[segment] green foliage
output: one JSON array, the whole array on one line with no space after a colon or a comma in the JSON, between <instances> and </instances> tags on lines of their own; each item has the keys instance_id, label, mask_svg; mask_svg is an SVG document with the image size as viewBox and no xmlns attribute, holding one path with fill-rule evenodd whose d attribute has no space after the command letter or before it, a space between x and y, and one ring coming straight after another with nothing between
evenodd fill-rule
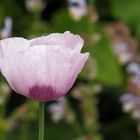
<instances>
[{"instance_id":1,"label":"green foliage","mask_svg":"<svg viewBox=\"0 0 140 140\"><path fill-rule=\"evenodd\" d=\"M94 44L93 45L91 49L92 49L91 53L92 57L96 60L97 70L97 80L102 83L106 85L119 86L121 86L123 82L123 77L120 66L112 53L111 47L111 43L107 37L103 34L100 41Z\"/></svg>"},{"instance_id":2,"label":"green foliage","mask_svg":"<svg viewBox=\"0 0 140 140\"><path fill-rule=\"evenodd\" d=\"M62 32L67 31L67 30L77 34L86 33L88 32L88 22L87 17L83 17L81 20L76 22L76 21L71 18L73 17L70 17L70 15L67 10L63 9L59 11L56 11L58 12L54 15L50 28L51 28L51 32Z\"/></svg>"},{"instance_id":3,"label":"green foliage","mask_svg":"<svg viewBox=\"0 0 140 140\"><path fill-rule=\"evenodd\" d=\"M129 27L133 27L132 28L138 36L139 38L140 36L140 8L139 10L140 1L138 0L111 0L112 13L114 16L115 17L119 20L121 20L125 22L127 24L131 26Z\"/></svg>"}]
</instances>

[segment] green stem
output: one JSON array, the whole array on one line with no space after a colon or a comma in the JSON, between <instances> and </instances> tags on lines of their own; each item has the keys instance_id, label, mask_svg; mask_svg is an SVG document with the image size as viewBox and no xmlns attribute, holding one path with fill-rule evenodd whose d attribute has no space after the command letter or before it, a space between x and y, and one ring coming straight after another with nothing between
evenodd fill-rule
<instances>
[{"instance_id":1,"label":"green stem","mask_svg":"<svg viewBox=\"0 0 140 140\"><path fill-rule=\"evenodd\" d=\"M44 113L45 103L41 102L39 102L39 140L44 140Z\"/></svg>"}]
</instances>

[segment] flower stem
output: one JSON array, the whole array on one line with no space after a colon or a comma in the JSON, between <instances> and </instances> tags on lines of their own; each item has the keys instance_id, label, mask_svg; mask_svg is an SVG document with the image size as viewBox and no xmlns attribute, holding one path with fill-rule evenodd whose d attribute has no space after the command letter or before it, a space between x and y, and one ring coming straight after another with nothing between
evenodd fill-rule
<instances>
[{"instance_id":1,"label":"flower stem","mask_svg":"<svg viewBox=\"0 0 140 140\"><path fill-rule=\"evenodd\" d=\"M44 109L45 103L43 102L39 102L39 140L44 140Z\"/></svg>"}]
</instances>

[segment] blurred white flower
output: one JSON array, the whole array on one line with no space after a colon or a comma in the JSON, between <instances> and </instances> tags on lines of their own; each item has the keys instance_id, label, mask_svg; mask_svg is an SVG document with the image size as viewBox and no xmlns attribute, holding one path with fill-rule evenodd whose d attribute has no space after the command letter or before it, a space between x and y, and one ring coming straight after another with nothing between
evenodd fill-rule
<instances>
[{"instance_id":1,"label":"blurred white flower","mask_svg":"<svg viewBox=\"0 0 140 140\"><path fill-rule=\"evenodd\" d=\"M30 10L31 7L31 10L34 6L35 4L36 6L36 0L26 0L26 5L29 10Z\"/></svg>"},{"instance_id":2,"label":"blurred white flower","mask_svg":"<svg viewBox=\"0 0 140 140\"><path fill-rule=\"evenodd\" d=\"M70 13L75 20L79 21L81 18L82 17L86 15L87 13L87 7L86 0L68 0L69 4L69 9Z\"/></svg>"},{"instance_id":3,"label":"blurred white flower","mask_svg":"<svg viewBox=\"0 0 140 140\"><path fill-rule=\"evenodd\" d=\"M41 0L26 0L26 8L30 11L36 11L34 12L42 10L45 6L44 2Z\"/></svg>"},{"instance_id":4,"label":"blurred white flower","mask_svg":"<svg viewBox=\"0 0 140 140\"><path fill-rule=\"evenodd\" d=\"M132 111L134 106L132 102L126 102L125 104L124 102L122 109L126 112L131 112Z\"/></svg>"},{"instance_id":5,"label":"blurred white flower","mask_svg":"<svg viewBox=\"0 0 140 140\"><path fill-rule=\"evenodd\" d=\"M61 97L61 98L57 100L57 102L52 104L48 106L48 110L51 114L52 115L52 119L56 122L59 122L64 116L65 111L66 101L65 97Z\"/></svg>"},{"instance_id":6,"label":"blurred white flower","mask_svg":"<svg viewBox=\"0 0 140 140\"><path fill-rule=\"evenodd\" d=\"M4 21L4 26L2 30L0 31L0 35L2 39L7 38L11 36L12 28L12 19L10 17L6 17Z\"/></svg>"},{"instance_id":7,"label":"blurred white flower","mask_svg":"<svg viewBox=\"0 0 140 140\"><path fill-rule=\"evenodd\" d=\"M139 110L140 102L140 97L135 95L132 93L127 93L123 95L120 99L120 100L123 104L123 110L126 112L132 112L132 115L136 116L137 114L138 116L138 112L137 111Z\"/></svg>"},{"instance_id":8,"label":"blurred white flower","mask_svg":"<svg viewBox=\"0 0 140 140\"><path fill-rule=\"evenodd\" d=\"M138 109L134 110L132 113L132 117L136 119L140 119L140 110Z\"/></svg>"},{"instance_id":9,"label":"blurred white flower","mask_svg":"<svg viewBox=\"0 0 140 140\"><path fill-rule=\"evenodd\" d=\"M140 75L140 65L137 63L133 62L129 64L128 63L127 69L126 69L128 73L138 75Z\"/></svg>"},{"instance_id":10,"label":"blurred white flower","mask_svg":"<svg viewBox=\"0 0 140 140\"><path fill-rule=\"evenodd\" d=\"M127 93L123 95L120 99L120 101L124 103L129 102L134 102L132 103L136 105L140 104L140 97L135 95L132 93Z\"/></svg>"},{"instance_id":11,"label":"blurred white flower","mask_svg":"<svg viewBox=\"0 0 140 140\"><path fill-rule=\"evenodd\" d=\"M120 101L123 102L128 102L133 100L134 98L133 93L125 93L122 97L121 95Z\"/></svg>"},{"instance_id":12,"label":"blurred white flower","mask_svg":"<svg viewBox=\"0 0 140 140\"><path fill-rule=\"evenodd\" d=\"M126 43L125 43L121 42L123 43L118 43L113 46L113 50L115 53L118 59L121 64L125 64L131 61L133 57L133 56L130 46Z\"/></svg>"},{"instance_id":13,"label":"blurred white flower","mask_svg":"<svg viewBox=\"0 0 140 140\"><path fill-rule=\"evenodd\" d=\"M123 106L122 107L125 112L129 112L133 110L134 106L133 99L134 101L134 95L133 97L132 93L126 93L122 96L121 96L120 100L123 104Z\"/></svg>"},{"instance_id":14,"label":"blurred white flower","mask_svg":"<svg viewBox=\"0 0 140 140\"><path fill-rule=\"evenodd\" d=\"M140 76L136 75L134 75L130 78L130 82L135 85L139 86L140 84Z\"/></svg>"}]
</instances>

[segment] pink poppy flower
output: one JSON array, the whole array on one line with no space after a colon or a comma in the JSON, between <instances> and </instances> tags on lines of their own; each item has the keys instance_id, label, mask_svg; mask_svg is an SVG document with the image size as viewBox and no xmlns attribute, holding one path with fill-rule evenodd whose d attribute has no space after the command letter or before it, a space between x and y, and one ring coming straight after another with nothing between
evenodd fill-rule
<instances>
[{"instance_id":1,"label":"pink poppy flower","mask_svg":"<svg viewBox=\"0 0 140 140\"><path fill-rule=\"evenodd\" d=\"M80 53L84 42L82 38L69 32L62 33L54 33L47 36L35 38L36 39L28 40L23 38L17 37L5 39L0 41L0 69L2 74L6 79L13 90L20 94L32 99L44 102L54 100L66 94L70 89L74 83L78 74L79 74L89 56L89 53Z\"/></svg>"}]
</instances>

